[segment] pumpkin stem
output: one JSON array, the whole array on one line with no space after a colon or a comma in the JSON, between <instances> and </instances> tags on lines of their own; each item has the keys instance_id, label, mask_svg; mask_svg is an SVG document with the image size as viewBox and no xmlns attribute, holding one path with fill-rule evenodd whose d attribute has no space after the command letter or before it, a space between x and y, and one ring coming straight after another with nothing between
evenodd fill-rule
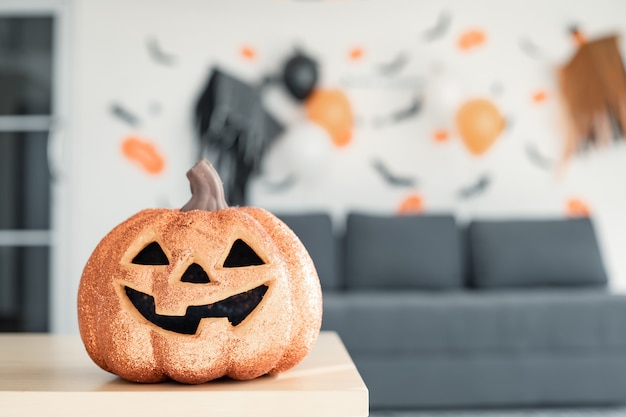
<instances>
[{"instance_id":1,"label":"pumpkin stem","mask_svg":"<svg viewBox=\"0 0 626 417\"><path fill-rule=\"evenodd\" d=\"M190 200L181 208L182 212L193 210L202 210L213 211L228 208L228 205L225 199L223 185L218 173L212 165L205 158L198 162L188 171L186 175L189 180L192 196Z\"/></svg>"}]
</instances>

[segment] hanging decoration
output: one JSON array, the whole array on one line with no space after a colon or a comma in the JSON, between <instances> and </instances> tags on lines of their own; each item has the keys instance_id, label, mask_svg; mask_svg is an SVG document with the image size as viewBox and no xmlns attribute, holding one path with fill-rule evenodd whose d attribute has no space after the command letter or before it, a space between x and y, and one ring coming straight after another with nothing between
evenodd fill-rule
<instances>
[{"instance_id":1,"label":"hanging decoration","mask_svg":"<svg viewBox=\"0 0 626 417\"><path fill-rule=\"evenodd\" d=\"M467 199L472 198L484 193L490 185L492 181L491 175L485 173L478 178L476 182L470 185L466 186L462 188L458 191L458 198L463 199Z\"/></svg>"},{"instance_id":2,"label":"hanging decoration","mask_svg":"<svg viewBox=\"0 0 626 417\"><path fill-rule=\"evenodd\" d=\"M505 120L496 106L490 100L484 99L473 99L464 103L459 109L456 114L456 123L457 129L467 149L473 154L478 156L487 151L498 137L503 130L506 124Z\"/></svg>"},{"instance_id":3,"label":"hanging decoration","mask_svg":"<svg viewBox=\"0 0 626 417\"><path fill-rule=\"evenodd\" d=\"M396 211L396 215L415 215L420 214L424 212L424 204L422 196L416 192L412 192L407 196L403 199Z\"/></svg>"},{"instance_id":4,"label":"hanging decoration","mask_svg":"<svg viewBox=\"0 0 626 417\"><path fill-rule=\"evenodd\" d=\"M395 174L391 172L387 166L379 159L374 159L371 164L376 171L388 185L396 187L414 187L418 184L415 178L407 176L400 176Z\"/></svg>"},{"instance_id":5,"label":"hanging decoration","mask_svg":"<svg viewBox=\"0 0 626 417\"><path fill-rule=\"evenodd\" d=\"M409 63L410 57L407 52L399 52L391 61L379 64L377 69L380 74L386 76L392 76L398 73Z\"/></svg>"},{"instance_id":6,"label":"hanging decoration","mask_svg":"<svg viewBox=\"0 0 626 417\"><path fill-rule=\"evenodd\" d=\"M318 74L317 63L311 58L298 50L294 55L289 58L286 63L283 70L282 77L283 82L288 92L297 100L302 101L308 97L316 86L318 79Z\"/></svg>"},{"instance_id":7,"label":"hanging decoration","mask_svg":"<svg viewBox=\"0 0 626 417\"><path fill-rule=\"evenodd\" d=\"M443 10L440 14L436 23L434 26L422 32L421 37L424 41L434 41L443 37L447 32L451 24L452 16L449 12Z\"/></svg>"},{"instance_id":8,"label":"hanging decoration","mask_svg":"<svg viewBox=\"0 0 626 417\"><path fill-rule=\"evenodd\" d=\"M416 117L420 113L422 106L422 97L416 95L412 99L408 106L399 109L395 111L388 115L380 117L375 118L373 122L374 127L378 128L390 125L404 121Z\"/></svg>"},{"instance_id":9,"label":"hanging decoration","mask_svg":"<svg viewBox=\"0 0 626 417\"><path fill-rule=\"evenodd\" d=\"M250 178L259 172L262 159L270 145L283 130L282 126L264 109L259 92L256 88L214 67L207 84L196 103L195 114L196 129L201 142L200 154L213 160L224 182L226 197L231 205L246 205L247 189Z\"/></svg>"},{"instance_id":10,"label":"hanging decoration","mask_svg":"<svg viewBox=\"0 0 626 417\"><path fill-rule=\"evenodd\" d=\"M362 59L365 54L365 51L363 47L359 46L355 46L348 51L348 56L349 60L353 61L357 61L361 59Z\"/></svg>"},{"instance_id":11,"label":"hanging decoration","mask_svg":"<svg viewBox=\"0 0 626 417\"><path fill-rule=\"evenodd\" d=\"M478 47L482 45L486 42L487 37L484 31L480 29L471 29L462 33L459 37L457 41L457 47L463 51L467 51Z\"/></svg>"},{"instance_id":12,"label":"hanging decoration","mask_svg":"<svg viewBox=\"0 0 626 417\"><path fill-rule=\"evenodd\" d=\"M128 109L122 105L118 103L113 103L110 107L110 113L119 120L132 127L136 127L140 124L140 120L138 116Z\"/></svg>"},{"instance_id":13,"label":"hanging decoration","mask_svg":"<svg viewBox=\"0 0 626 417\"><path fill-rule=\"evenodd\" d=\"M554 161L542 154L534 143L528 143L525 148L526 155L531 163L540 169L549 170L553 169L555 165Z\"/></svg>"},{"instance_id":14,"label":"hanging decoration","mask_svg":"<svg viewBox=\"0 0 626 417\"><path fill-rule=\"evenodd\" d=\"M152 36L147 41L147 48L150 56L155 63L166 66L173 66L176 62L176 58L173 54L165 52L161 47L159 42L156 37Z\"/></svg>"},{"instance_id":15,"label":"hanging decoration","mask_svg":"<svg viewBox=\"0 0 626 417\"><path fill-rule=\"evenodd\" d=\"M309 182L315 180L321 174L329 161L332 150L332 142L326 130L317 124L309 121L303 121L287 129L284 134L279 137L268 154L264 169L264 175L276 186L292 185L296 182Z\"/></svg>"},{"instance_id":16,"label":"hanging decoration","mask_svg":"<svg viewBox=\"0 0 626 417\"><path fill-rule=\"evenodd\" d=\"M159 174L164 170L165 164L165 160L153 142L139 138L134 136L130 136L123 141L121 147L122 154L130 161L136 164L146 172L153 175Z\"/></svg>"},{"instance_id":17,"label":"hanging decoration","mask_svg":"<svg viewBox=\"0 0 626 417\"><path fill-rule=\"evenodd\" d=\"M591 213L588 205L581 199L576 197L572 197L567 200L566 205L566 216L571 217L590 217Z\"/></svg>"},{"instance_id":18,"label":"hanging decoration","mask_svg":"<svg viewBox=\"0 0 626 417\"><path fill-rule=\"evenodd\" d=\"M322 126L328 133L336 146L341 147L348 145L351 141L352 137L353 117L352 109L349 101L343 92L336 90L317 89L310 95L305 104L308 119Z\"/></svg>"},{"instance_id":19,"label":"hanging decoration","mask_svg":"<svg viewBox=\"0 0 626 417\"><path fill-rule=\"evenodd\" d=\"M584 151L595 145L606 145L613 139L620 139L626 129L626 78L624 66L618 47L617 36L607 37L583 43L569 62L562 67L559 74L561 94L563 99L565 118L567 130L564 157L569 158L576 152Z\"/></svg>"}]
</instances>

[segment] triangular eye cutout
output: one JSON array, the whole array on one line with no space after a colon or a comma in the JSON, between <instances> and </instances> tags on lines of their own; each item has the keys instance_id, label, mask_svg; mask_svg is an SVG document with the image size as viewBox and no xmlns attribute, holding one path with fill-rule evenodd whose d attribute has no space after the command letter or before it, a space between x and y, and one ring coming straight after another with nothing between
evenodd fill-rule
<instances>
[{"instance_id":1,"label":"triangular eye cutout","mask_svg":"<svg viewBox=\"0 0 626 417\"><path fill-rule=\"evenodd\" d=\"M233 244L229 254L226 259L223 266L226 268L232 268L250 266L262 265L266 263L255 253L255 251L241 239L237 239Z\"/></svg>"},{"instance_id":2,"label":"triangular eye cutout","mask_svg":"<svg viewBox=\"0 0 626 417\"><path fill-rule=\"evenodd\" d=\"M152 242L141 250L133 259L132 264L149 265L169 265L169 260L160 246L157 242Z\"/></svg>"},{"instance_id":3,"label":"triangular eye cutout","mask_svg":"<svg viewBox=\"0 0 626 417\"><path fill-rule=\"evenodd\" d=\"M196 263L192 263L186 270L183 274L181 278L182 283L183 282L196 283L200 284L209 283L210 281L209 277L202 267Z\"/></svg>"}]
</instances>

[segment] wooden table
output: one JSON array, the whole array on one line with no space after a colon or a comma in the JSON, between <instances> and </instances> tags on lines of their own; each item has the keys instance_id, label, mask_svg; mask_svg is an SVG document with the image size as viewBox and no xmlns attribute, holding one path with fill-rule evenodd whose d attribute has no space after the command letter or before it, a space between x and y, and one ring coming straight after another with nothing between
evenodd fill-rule
<instances>
[{"instance_id":1,"label":"wooden table","mask_svg":"<svg viewBox=\"0 0 626 417\"><path fill-rule=\"evenodd\" d=\"M219 380L199 385L186 385L170 382L155 384L139 384L127 382L98 368L87 355L79 336L38 334L0 334L0 415L9 417L30 416L147 416L152 417L171 416L266 416L277 417L368 416L368 391L356 368L338 335L333 332L322 332L315 347L303 362L288 372L275 376L267 376L248 381Z\"/></svg>"}]
</instances>

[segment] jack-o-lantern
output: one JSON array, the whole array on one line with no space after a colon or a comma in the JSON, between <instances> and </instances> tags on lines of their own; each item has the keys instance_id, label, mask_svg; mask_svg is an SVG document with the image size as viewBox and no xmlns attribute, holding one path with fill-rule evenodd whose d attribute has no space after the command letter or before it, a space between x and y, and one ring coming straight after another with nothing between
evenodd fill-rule
<instances>
[{"instance_id":1,"label":"jack-o-lantern","mask_svg":"<svg viewBox=\"0 0 626 417\"><path fill-rule=\"evenodd\" d=\"M228 207L224 200L221 182L212 166L203 160L188 172L193 198L181 209L149 209L141 211L116 227L102 239L85 266L79 287L78 300L79 329L88 354L100 367L130 381L157 382L170 378L185 383L201 383L224 376L236 379L248 379L284 371L298 364L313 347L320 330L322 310L320 284L311 258L295 234L275 216L263 209L251 207Z\"/></svg>"}]
</instances>

